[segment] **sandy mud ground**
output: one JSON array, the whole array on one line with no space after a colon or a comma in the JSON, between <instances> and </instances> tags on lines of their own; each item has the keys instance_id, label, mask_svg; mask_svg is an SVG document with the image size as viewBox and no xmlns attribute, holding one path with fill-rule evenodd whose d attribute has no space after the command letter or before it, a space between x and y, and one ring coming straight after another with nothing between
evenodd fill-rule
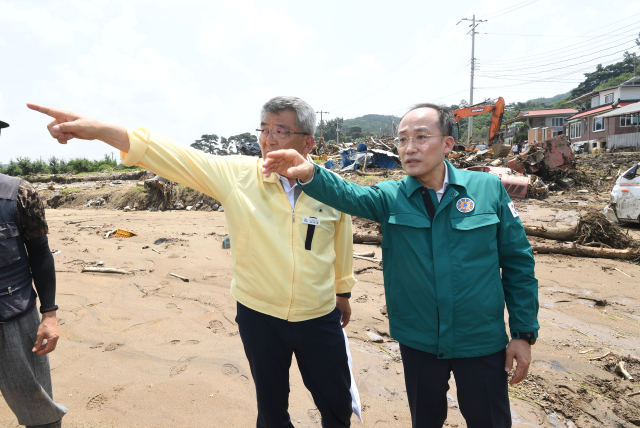
<instances>
[{"instance_id":1,"label":"sandy mud ground","mask_svg":"<svg viewBox=\"0 0 640 428\"><path fill-rule=\"evenodd\" d=\"M236 304L229 292L232 270L230 253L220 245L228 229L223 212L190 211L160 212L115 210L108 206L79 209L64 207L46 210L58 278L60 340L51 360L55 399L69 408L64 427L255 427L256 408L254 388L235 320ZM527 380L510 390L514 427L640 427L640 395L629 395L640 390L640 381L631 382L615 369L620 360L633 378L640 379L640 265L636 262L582 258L559 255L536 255L536 272L540 286L540 338L533 348L533 362ZM354 361L354 374L362 399L364 424L353 418L354 427L409 427L410 419L398 346L389 336L381 272L373 262L354 260L358 280L352 296L352 321L346 328ZM572 223L581 209L603 207L607 192L561 198L562 194L542 200L515 201L525 223L548 224ZM295 427L319 427L319 415L294 363L291 370L290 412ZM78 207L106 192L125 202L137 182L112 185L74 183L79 190L67 193L64 198L74 197ZM449 415L445 426L466 427L458 407L454 378L449 393ZM82 266L94 266L102 260L104 266L135 271L132 275L81 273ZM0 428L18 425L4 401L0 399ZM132 230L139 236L103 239L105 231L117 228ZM377 259L382 255L378 246L355 244L355 252L375 251ZM640 239L640 227L625 227L635 239ZM372 342L369 332L381 336L383 342ZM186 283L168 273L189 277ZM42 189L43 197L48 200L53 196Z\"/></svg>"}]
</instances>

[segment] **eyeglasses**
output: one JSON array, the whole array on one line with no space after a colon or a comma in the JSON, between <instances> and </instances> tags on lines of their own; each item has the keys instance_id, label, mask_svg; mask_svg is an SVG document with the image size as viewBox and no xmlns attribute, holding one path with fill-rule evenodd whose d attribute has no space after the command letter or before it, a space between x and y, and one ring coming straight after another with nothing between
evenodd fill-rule
<instances>
[{"instance_id":1,"label":"eyeglasses","mask_svg":"<svg viewBox=\"0 0 640 428\"><path fill-rule=\"evenodd\" d=\"M262 140L267 140L269 132L276 139L280 140L285 139L288 135L292 134L303 135L309 135L308 133L302 132L298 132L288 131L283 128L276 128L270 131L267 127L263 127L256 130L261 141Z\"/></svg>"},{"instance_id":2,"label":"eyeglasses","mask_svg":"<svg viewBox=\"0 0 640 428\"><path fill-rule=\"evenodd\" d=\"M413 141L416 146L422 146L428 143L429 138L434 137L441 137L444 135L432 135L424 133L419 133L412 137L400 136L396 141L396 146L399 148L406 147L409 143L409 141Z\"/></svg>"}]
</instances>

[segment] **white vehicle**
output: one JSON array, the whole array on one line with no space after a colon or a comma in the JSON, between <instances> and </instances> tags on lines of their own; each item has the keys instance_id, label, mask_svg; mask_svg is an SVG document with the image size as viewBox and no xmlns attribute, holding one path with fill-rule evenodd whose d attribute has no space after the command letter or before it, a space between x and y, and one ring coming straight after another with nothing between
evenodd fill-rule
<instances>
[{"instance_id":1,"label":"white vehicle","mask_svg":"<svg viewBox=\"0 0 640 428\"><path fill-rule=\"evenodd\" d=\"M618 178L615 185L611 191L610 198L609 208L611 208L620 222L627 222L640 223L640 163L631 168Z\"/></svg>"}]
</instances>

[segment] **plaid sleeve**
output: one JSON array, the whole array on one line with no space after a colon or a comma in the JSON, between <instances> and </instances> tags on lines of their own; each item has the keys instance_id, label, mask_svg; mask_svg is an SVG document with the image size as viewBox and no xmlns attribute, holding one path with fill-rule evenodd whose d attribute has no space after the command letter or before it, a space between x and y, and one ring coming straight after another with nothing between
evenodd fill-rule
<instances>
[{"instance_id":1,"label":"plaid sleeve","mask_svg":"<svg viewBox=\"0 0 640 428\"><path fill-rule=\"evenodd\" d=\"M48 226L45 217L45 211L44 206L36 190L31 183L23 179L19 186L17 200L18 226L23 240L27 240L39 238L48 234Z\"/></svg>"}]
</instances>

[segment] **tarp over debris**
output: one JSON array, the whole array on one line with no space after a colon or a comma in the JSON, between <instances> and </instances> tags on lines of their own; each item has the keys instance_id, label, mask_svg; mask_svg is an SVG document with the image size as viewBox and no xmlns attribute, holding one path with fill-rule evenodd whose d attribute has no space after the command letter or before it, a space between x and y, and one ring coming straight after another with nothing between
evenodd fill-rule
<instances>
[{"instance_id":1,"label":"tarp over debris","mask_svg":"<svg viewBox=\"0 0 640 428\"><path fill-rule=\"evenodd\" d=\"M366 163L366 167L370 167L390 169L394 169L401 165L399 156L391 152L378 149L369 149L365 143L360 143L356 152L352 148L341 150L339 153L342 158L331 160L325 163L325 168L331 169L340 167L343 170L362 169Z\"/></svg>"}]
</instances>

